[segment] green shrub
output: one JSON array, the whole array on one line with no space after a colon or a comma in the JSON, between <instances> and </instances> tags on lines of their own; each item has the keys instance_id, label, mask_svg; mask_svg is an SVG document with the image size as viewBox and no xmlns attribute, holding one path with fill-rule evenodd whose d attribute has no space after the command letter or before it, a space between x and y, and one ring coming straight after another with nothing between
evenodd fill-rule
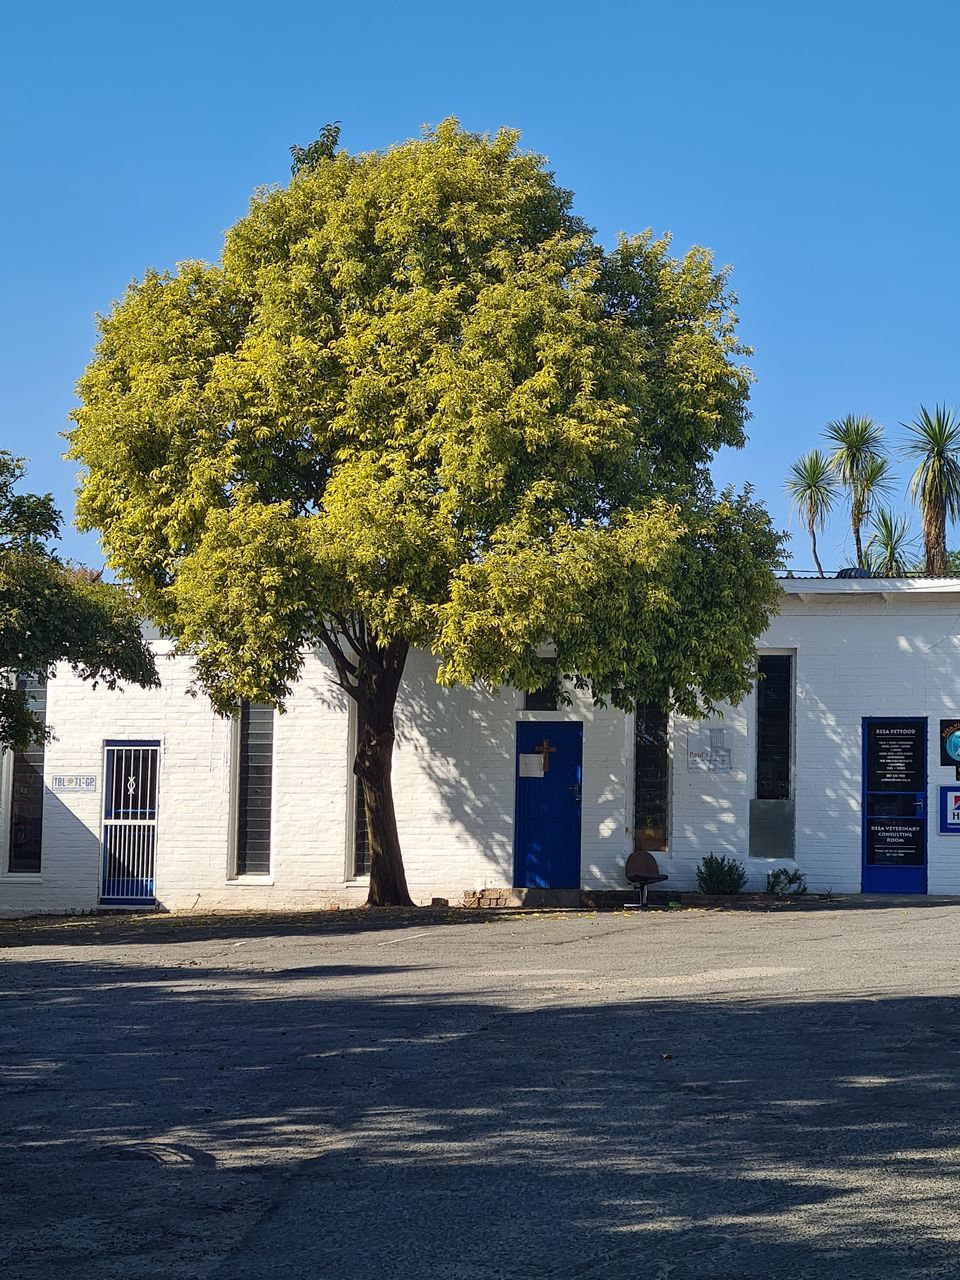
<instances>
[{"instance_id":1,"label":"green shrub","mask_svg":"<svg viewBox=\"0 0 960 1280\"><path fill-rule=\"evenodd\" d=\"M804 874L797 869L778 868L767 875L766 892L777 897L804 895L807 891Z\"/></svg>"},{"instance_id":2,"label":"green shrub","mask_svg":"<svg viewBox=\"0 0 960 1280\"><path fill-rule=\"evenodd\" d=\"M747 877L746 870L742 863L726 856L717 856L711 853L703 858L696 872L698 888L701 893L708 895L739 894L743 890Z\"/></svg>"}]
</instances>

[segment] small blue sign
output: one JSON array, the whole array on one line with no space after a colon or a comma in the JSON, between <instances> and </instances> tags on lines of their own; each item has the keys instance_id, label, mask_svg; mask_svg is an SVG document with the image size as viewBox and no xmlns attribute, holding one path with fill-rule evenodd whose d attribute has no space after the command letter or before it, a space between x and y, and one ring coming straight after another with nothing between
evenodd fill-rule
<instances>
[{"instance_id":1,"label":"small blue sign","mask_svg":"<svg viewBox=\"0 0 960 1280\"><path fill-rule=\"evenodd\" d=\"M941 766L960 766L960 719L940 719L940 760Z\"/></svg>"},{"instance_id":2,"label":"small blue sign","mask_svg":"<svg viewBox=\"0 0 960 1280\"><path fill-rule=\"evenodd\" d=\"M953 835L960 835L960 786L940 786L940 819L939 828L940 834Z\"/></svg>"}]
</instances>

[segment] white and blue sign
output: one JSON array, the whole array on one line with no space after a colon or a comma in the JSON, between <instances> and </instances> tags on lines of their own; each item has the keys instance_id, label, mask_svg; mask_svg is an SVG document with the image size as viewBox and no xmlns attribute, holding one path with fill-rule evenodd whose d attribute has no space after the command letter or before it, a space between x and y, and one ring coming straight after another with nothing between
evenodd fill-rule
<instances>
[{"instance_id":1,"label":"white and blue sign","mask_svg":"<svg viewBox=\"0 0 960 1280\"><path fill-rule=\"evenodd\" d=\"M82 792L91 793L97 790L97 777L93 774L54 774L51 778L51 790L55 792Z\"/></svg>"},{"instance_id":2,"label":"white and blue sign","mask_svg":"<svg viewBox=\"0 0 960 1280\"><path fill-rule=\"evenodd\" d=\"M955 835L960 835L960 786L940 786L940 823L939 828L940 834Z\"/></svg>"},{"instance_id":3,"label":"white and blue sign","mask_svg":"<svg viewBox=\"0 0 960 1280\"><path fill-rule=\"evenodd\" d=\"M940 760L941 766L960 766L960 719L940 719Z\"/></svg>"}]
</instances>

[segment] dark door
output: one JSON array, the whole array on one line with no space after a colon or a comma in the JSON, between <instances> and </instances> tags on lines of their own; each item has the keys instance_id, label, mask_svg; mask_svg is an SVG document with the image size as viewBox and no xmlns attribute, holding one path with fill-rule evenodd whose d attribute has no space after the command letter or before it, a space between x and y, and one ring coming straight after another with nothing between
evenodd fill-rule
<instances>
[{"instance_id":1,"label":"dark door","mask_svg":"<svg viewBox=\"0 0 960 1280\"><path fill-rule=\"evenodd\" d=\"M515 882L518 887L571 889L580 887L580 847L583 726L580 722L521 722L517 726L515 863Z\"/></svg>"},{"instance_id":2,"label":"dark door","mask_svg":"<svg viewBox=\"0 0 960 1280\"><path fill-rule=\"evenodd\" d=\"M924 894L927 890L927 722L925 718L884 718L863 719L863 799L862 892Z\"/></svg>"}]
</instances>

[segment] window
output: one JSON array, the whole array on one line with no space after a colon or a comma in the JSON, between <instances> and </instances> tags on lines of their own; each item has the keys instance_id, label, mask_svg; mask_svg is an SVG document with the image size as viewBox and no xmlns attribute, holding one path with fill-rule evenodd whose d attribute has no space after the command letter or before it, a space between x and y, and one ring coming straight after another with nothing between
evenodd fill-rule
<instances>
[{"instance_id":1,"label":"window","mask_svg":"<svg viewBox=\"0 0 960 1280\"><path fill-rule=\"evenodd\" d=\"M549 668L546 682L540 688L524 693L524 711L557 711L560 693L560 678L555 669L556 665L556 658L543 659L543 665Z\"/></svg>"},{"instance_id":2,"label":"window","mask_svg":"<svg viewBox=\"0 0 960 1280\"><path fill-rule=\"evenodd\" d=\"M245 703L241 705L238 734L239 747L236 875L267 875L270 871L274 718L274 710L270 705Z\"/></svg>"},{"instance_id":3,"label":"window","mask_svg":"<svg viewBox=\"0 0 960 1280\"><path fill-rule=\"evenodd\" d=\"M13 873L39 873L41 869L41 848L42 842L44 745L40 743L24 751L15 751L12 756L10 800L10 817L8 870ZM30 684L20 677L18 687L29 692L31 710L44 724L46 719L46 684Z\"/></svg>"},{"instance_id":4,"label":"window","mask_svg":"<svg viewBox=\"0 0 960 1280\"><path fill-rule=\"evenodd\" d=\"M634 849L653 851L666 850L668 833L669 765L668 714L658 704L638 702L635 711L634 808Z\"/></svg>"},{"instance_id":5,"label":"window","mask_svg":"<svg viewBox=\"0 0 960 1280\"><path fill-rule=\"evenodd\" d=\"M355 777L354 866L352 871L355 877L369 876L370 866L370 846L362 784L359 778Z\"/></svg>"},{"instance_id":6,"label":"window","mask_svg":"<svg viewBox=\"0 0 960 1280\"><path fill-rule=\"evenodd\" d=\"M792 769L791 752L793 685L793 658L789 655L761 655L758 662L759 679L757 686L757 749L756 798L763 800L785 800L790 798L792 791Z\"/></svg>"}]
</instances>

